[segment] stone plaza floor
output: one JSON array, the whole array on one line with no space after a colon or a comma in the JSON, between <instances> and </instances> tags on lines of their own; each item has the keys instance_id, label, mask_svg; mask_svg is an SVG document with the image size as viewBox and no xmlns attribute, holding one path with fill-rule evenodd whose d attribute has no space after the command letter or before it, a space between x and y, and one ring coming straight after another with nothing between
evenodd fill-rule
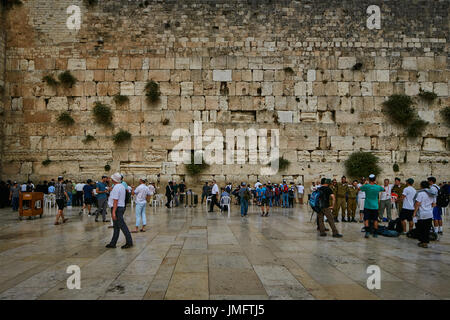
<instances>
[{"instance_id":1,"label":"stone plaza floor","mask_svg":"<svg viewBox=\"0 0 450 320\"><path fill-rule=\"evenodd\" d=\"M450 228L444 224L444 235L428 249L417 248L417 241L405 237L395 238L383 237L364 239L360 223L338 223L338 229L345 236L341 239L332 238L330 233L324 238L318 236L309 208L304 204L293 209L274 209L269 217L260 217L254 207L247 218L241 218L237 206L233 206L230 219L225 213L207 213L204 206L193 208L147 208L147 232L133 235L134 247L126 251L119 248L125 241L122 233L116 249L104 248L113 234L107 223L95 222L93 216L78 217L78 207L66 213L70 219L65 225L53 226L54 217L48 215L40 219L18 221L16 214L9 209L0 209L0 299L263 299L450 299ZM368 290L366 283L368 265L378 265L381 269L381 289ZM69 276L65 271L69 265L78 265L81 269L81 289L67 289L66 281ZM127 209L126 220L130 229L134 228L135 215Z\"/></svg>"}]
</instances>

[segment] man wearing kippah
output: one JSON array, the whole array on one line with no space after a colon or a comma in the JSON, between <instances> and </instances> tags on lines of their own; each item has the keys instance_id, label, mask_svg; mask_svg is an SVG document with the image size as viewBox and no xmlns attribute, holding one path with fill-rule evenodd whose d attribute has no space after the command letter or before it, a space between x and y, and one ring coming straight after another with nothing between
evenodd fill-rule
<instances>
[{"instance_id":1,"label":"man wearing kippah","mask_svg":"<svg viewBox=\"0 0 450 320\"><path fill-rule=\"evenodd\" d=\"M369 183L366 182L364 185L360 187L361 191L365 192L364 211L365 238L369 238L371 230L375 239L377 237L378 221L379 199L380 192L384 191L383 187L376 184L376 178L374 174L370 174L369 177Z\"/></svg>"},{"instance_id":2,"label":"man wearing kippah","mask_svg":"<svg viewBox=\"0 0 450 320\"><path fill-rule=\"evenodd\" d=\"M413 216L415 207L415 203L414 198L416 194L416 189L413 187L414 181L412 178L406 180L407 187L403 191L401 198L403 202L403 206L400 215L400 219L402 223L403 229L403 234L406 234L406 221L408 221L409 225L410 232L414 227Z\"/></svg>"}]
</instances>

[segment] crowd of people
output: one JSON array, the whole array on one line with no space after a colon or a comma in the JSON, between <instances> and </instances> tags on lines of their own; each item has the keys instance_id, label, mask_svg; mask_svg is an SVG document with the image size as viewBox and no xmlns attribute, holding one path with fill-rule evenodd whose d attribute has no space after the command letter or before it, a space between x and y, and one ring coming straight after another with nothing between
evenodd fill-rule
<instances>
[{"instance_id":1,"label":"crowd of people","mask_svg":"<svg viewBox=\"0 0 450 320\"><path fill-rule=\"evenodd\" d=\"M329 223L334 237L342 237L335 225L339 222L357 222L356 215L359 210L359 222L364 224L365 238L369 238L370 234L377 238L378 223L393 221L392 211L397 210L397 220L401 225L402 235L412 231L416 227L421 247L427 247L429 240L429 231L433 229L436 234L443 234L442 217L442 209L448 205L450 189L449 183L443 182L438 185L435 177L429 177L426 181L422 181L418 190L414 189L414 181L411 177L403 183L400 178L395 178L392 185L388 179L383 179L383 185L377 185L375 175L371 176L350 182L343 176L340 181L323 178L319 181L312 183L308 197L309 204L317 202L317 226L320 236L326 236L325 220ZM110 177L102 176L100 181L73 182L60 177L56 180L40 182L35 186L31 180L19 185L17 182L0 181L0 208L11 206L14 211L18 210L20 192L41 192L47 195L54 194L58 211L54 225L66 223L68 219L64 217L64 207L80 206L79 215L95 216L96 223L101 215L103 222L112 222L110 227L114 228L114 235L109 247L115 247L120 229L124 233L127 241L125 247L133 246L131 236L122 216L132 196L136 205L136 227L131 233L145 232L146 222L146 204L151 203L158 187L152 182L148 183L144 177L140 178L138 187L129 186L120 174L116 173ZM272 207L293 208L295 204L304 204L305 187L300 183L283 181L279 183L261 183L259 179L252 187L244 181L235 187L230 183L226 183L220 189L215 179L202 185L201 204L206 200L210 202L208 212L213 212L215 207L225 211L234 197L234 203L240 206L241 217L247 217L250 203L260 207L262 217L267 217ZM183 179L181 182L169 181L165 189L166 207L169 208L183 204L188 207L189 197L192 205L194 195L192 189L188 189ZM111 220L107 219L107 207L111 208ZM93 205L97 211L92 212Z\"/></svg>"}]
</instances>

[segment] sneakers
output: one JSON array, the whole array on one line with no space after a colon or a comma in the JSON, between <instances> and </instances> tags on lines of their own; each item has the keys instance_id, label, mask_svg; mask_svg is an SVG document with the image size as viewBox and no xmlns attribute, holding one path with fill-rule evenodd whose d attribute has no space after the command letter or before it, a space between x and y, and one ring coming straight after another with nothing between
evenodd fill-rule
<instances>
[{"instance_id":1,"label":"sneakers","mask_svg":"<svg viewBox=\"0 0 450 320\"><path fill-rule=\"evenodd\" d=\"M333 237L337 238L341 238L344 236L340 234L333 234Z\"/></svg>"},{"instance_id":2,"label":"sneakers","mask_svg":"<svg viewBox=\"0 0 450 320\"><path fill-rule=\"evenodd\" d=\"M366 231L365 236L366 239L369 238L370 233L368 231L367 233Z\"/></svg>"},{"instance_id":3,"label":"sneakers","mask_svg":"<svg viewBox=\"0 0 450 320\"><path fill-rule=\"evenodd\" d=\"M334 222L336 223L340 223L339 222L338 218L334 218Z\"/></svg>"},{"instance_id":4,"label":"sneakers","mask_svg":"<svg viewBox=\"0 0 450 320\"><path fill-rule=\"evenodd\" d=\"M109 248L116 248L116 246L111 244L108 244L104 247Z\"/></svg>"},{"instance_id":5,"label":"sneakers","mask_svg":"<svg viewBox=\"0 0 450 320\"><path fill-rule=\"evenodd\" d=\"M377 231L374 231L373 237L376 238L378 237Z\"/></svg>"},{"instance_id":6,"label":"sneakers","mask_svg":"<svg viewBox=\"0 0 450 320\"><path fill-rule=\"evenodd\" d=\"M130 248L134 246L131 244L126 244L124 245L120 248L125 249Z\"/></svg>"},{"instance_id":7,"label":"sneakers","mask_svg":"<svg viewBox=\"0 0 450 320\"><path fill-rule=\"evenodd\" d=\"M344 218L346 217L342 218L342 222L347 222L346 218Z\"/></svg>"},{"instance_id":8,"label":"sneakers","mask_svg":"<svg viewBox=\"0 0 450 320\"><path fill-rule=\"evenodd\" d=\"M443 235L443 231L438 231L438 233L439 235Z\"/></svg>"},{"instance_id":9,"label":"sneakers","mask_svg":"<svg viewBox=\"0 0 450 320\"><path fill-rule=\"evenodd\" d=\"M426 243L418 243L418 246L424 248L428 248L428 244Z\"/></svg>"}]
</instances>

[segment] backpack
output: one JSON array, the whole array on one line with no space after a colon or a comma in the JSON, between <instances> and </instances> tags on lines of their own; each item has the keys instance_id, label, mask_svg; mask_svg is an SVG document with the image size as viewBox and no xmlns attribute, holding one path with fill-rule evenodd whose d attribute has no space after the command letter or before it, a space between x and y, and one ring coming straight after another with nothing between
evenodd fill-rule
<instances>
[{"instance_id":1,"label":"backpack","mask_svg":"<svg viewBox=\"0 0 450 320\"><path fill-rule=\"evenodd\" d=\"M275 189L275 193L278 197L279 196L281 192L279 187L278 187L276 188Z\"/></svg>"},{"instance_id":2,"label":"backpack","mask_svg":"<svg viewBox=\"0 0 450 320\"><path fill-rule=\"evenodd\" d=\"M250 192L249 192L247 188L244 192L243 197L245 200L249 200L251 196Z\"/></svg>"},{"instance_id":3,"label":"backpack","mask_svg":"<svg viewBox=\"0 0 450 320\"><path fill-rule=\"evenodd\" d=\"M398 219L392 220L388 223L388 230L393 230L399 233L402 233L403 231L403 229L400 218L396 218Z\"/></svg>"},{"instance_id":4,"label":"backpack","mask_svg":"<svg viewBox=\"0 0 450 320\"><path fill-rule=\"evenodd\" d=\"M273 196L273 192L271 188L266 188L266 192L265 194L266 198L271 198Z\"/></svg>"},{"instance_id":5,"label":"backpack","mask_svg":"<svg viewBox=\"0 0 450 320\"><path fill-rule=\"evenodd\" d=\"M288 191L288 185L286 184L284 185L283 186L283 193L287 193Z\"/></svg>"},{"instance_id":6,"label":"backpack","mask_svg":"<svg viewBox=\"0 0 450 320\"><path fill-rule=\"evenodd\" d=\"M312 209L317 213L318 213L323 209L323 205L321 197L322 197L322 193L319 188L311 194L309 201L309 203Z\"/></svg>"},{"instance_id":7,"label":"backpack","mask_svg":"<svg viewBox=\"0 0 450 320\"><path fill-rule=\"evenodd\" d=\"M294 198L294 191L291 189L289 189L288 193L289 197Z\"/></svg>"},{"instance_id":8,"label":"backpack","mask_svg":"<svg viewBox=\"0 0 450 320\"><path fill-rule=\"evenodd\" d=\"M440 188L439 187L438 192L436 199L436 206L443 208L447 207L450 201L450 199L449 194L442 188Z\"/></svg>"},{"instance_id":9,"label":"backpack","mask_svg":"<svg viewBox=\"0 0 450 320\"><path fill-rule=\"evenodd\" d=\"M377 234L379 234L388 237L398 237L400 233L394 230L390 230L389 228L387 228L384 226L379 225L377 230Z\"/></svg>"}]
</instances>

